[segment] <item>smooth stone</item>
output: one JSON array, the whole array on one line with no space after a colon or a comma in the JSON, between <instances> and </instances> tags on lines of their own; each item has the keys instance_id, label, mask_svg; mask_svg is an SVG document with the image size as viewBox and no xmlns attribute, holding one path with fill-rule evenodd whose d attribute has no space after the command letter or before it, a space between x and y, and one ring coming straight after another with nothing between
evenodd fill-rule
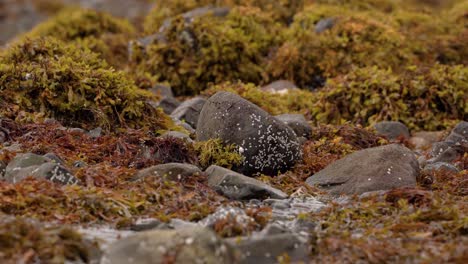
<instances>
[{"instance_id":1,"label":"smooth stone","mask_svg":"<svg viewBox=\"0 0 468 264\"><path fill-rule=\"evenodd\" d=\"M216 165L212 165L204 171L208 174L208 185L223 195L231 199L237 200L260 199L270 198L285 199L289 196L283 192L255 179L246 176L225 168Z\"/></svg>"},{"instance_id":2,"label":"smooth stone","mask_svg":"<svg viewBox=\"0 0 468 264\"><path fill-rule=\"evenodd\" d=\"M402 187L412 187L416 186L416 179L419 174L419 165L414 153L402 145L396 144L392 144L383 146L361 150L348 155L341 159L332 163L322 170L307 179L306 183L312 186L316 186L328 191L333 195L348 194L360 194L371 191L386 190Z\"/></svg>"},{"instance_id":3,"label":"smooth stone","mask_svg":"<svg viewBox=\"0 0 468 264\"><path fill-rule=\"evenodd\" d=\"M377 131L378 134L384 136L391 141L399 139L399 138L408 139L410 138L410 134L409 130L406 125L400 122L394 121L383 121L374 125L374 127Z\"/></svg>"}]
</instances>

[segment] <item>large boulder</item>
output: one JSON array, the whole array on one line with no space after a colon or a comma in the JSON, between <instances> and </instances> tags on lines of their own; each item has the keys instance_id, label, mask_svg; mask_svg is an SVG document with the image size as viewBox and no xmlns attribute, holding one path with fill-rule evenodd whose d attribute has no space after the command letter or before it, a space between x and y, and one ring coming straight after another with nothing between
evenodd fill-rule
<instances>
[{"instance_id":1,"label":"large boulder","mask_svg":"<svg viewBox=\"0 0 468 264\"><path fill-rule=\"evenodd\" d=\"M216 165L213 165L206 169L208 177L208 185L218 192L231 199L239 200L273 198L282 199L289 197L285 193L262 182Z\"/></svg>"},{"instance_id":2,"label":"large boulder","mask_svg":"<svg viewBox=\"0 0 468 264\"><path fill-rule=\"evenodd\" d=\"M80 182L68 169L54 161L46 157L30 153L26 153L24 154L18 154L6 167L4 175L4 180L11 183L17 183L29 176L37 178L42 178L61 184L76 184Z\"/></svg>"},{"instance_id":3,"label":"large boulder","mask_svg":"<svg viewBox=\"0 0 468 264\"><path fill-rule=\"evenodd\" d=\"M320 187L335 195L344 194L360 194L371 191L386 190L407 186L416 186L416 179L419 173L419 165L414 153L405 147L397 144L393 144L361 150L353 153L331 164L306 180L309 185Z\"/></svg>"},{"instance_id":4,"label":"large boulder","mask_svg":"<svg viewBox=\"0 0 468 264\"><path fill-rule=\"evenodd\" d=\"M227 263L237 263L235 251L221 240L209 229L198 227L192 228L184 228L176 230L155 230L142 232L118 241L111 245L104 255L101 260L101 264L132 264L136 263L141 264L176 263L204 263L208 264Z\"/></svg>"},{"instance_id":5,"label":"large boulder","mask_svg":"<svg viewBox=\"0 0 468 264\"><path fill-rule=\"evenodd\" d=\"M243 164L232 169L249 176L258 172L270 175L275 175L280 171L285 171L294 165L301 155L300 145L294 131L284 123L278 120L257 106L237 95L227 92L218 92L207 100L200 114L196 131L197 140L202 141L218 138L222 140L224 144L236 144L239 148L240 152L245 158Z\"/></svg>"}]
</instances>

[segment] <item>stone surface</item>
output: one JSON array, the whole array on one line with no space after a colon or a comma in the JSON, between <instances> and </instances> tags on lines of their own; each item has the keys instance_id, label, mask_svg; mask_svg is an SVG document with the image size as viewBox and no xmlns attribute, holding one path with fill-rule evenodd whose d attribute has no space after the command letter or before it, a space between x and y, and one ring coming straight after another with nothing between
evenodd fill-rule
<instances>
[{"instance_id":1,"label":"stone surface","mask_svg":"<svg viewBox=\"0 0 468 264\"><path fill-rule=\"evenodd\" d=\"M325 18L318 21L315 26L315 32L317 33L321 33L332 28L335 24L335 18Z\"/></svg>"},{"instance_id":2,"label":"stone surface","mask_svg":"<svg viewBox=\"0 0 468 264\"><path fill-rule=\"evenodd\" d=\"M298 88L295 84L290 81L284 80L277 80L279 81L275 81L267 85L260 88L263 91L271 93L285 94L289 92L287 91L298 89Z\"/></svg>"},{"instance_id":3,"label":"stone surface","mask_svg":"<svg viewBox=\"0 0 468 264\"><path fill-rule=\"evenodd\" d=\"M419 132L414 132L412 137L410 138L410 142L414 145L416 149L426 149L430 148L433 144L441 140L444 133L443 131L421 131Z\"/></svg>"},{"instance_id":4,"label":"stone surface","mask_svg":"<svg viewBox=\"0 0 468 264\"><path fill-rule=\"evenodd\" d=\"M156 107L160 107L163 111L164 113L169 114L170 114L182 104L175 98L173 97L166 97L164 98L163 98L158 102L153 105Z\"/></svg>"},{"instance_id":5,"label":"stone surface","mask_svg":"<svg viewBox=\"0 0 468 264\"><path fill-rule=\"evenodd\" d=\"M257 180L216 165L212 165L204 171L208 174L208 185L223 195L231 199L239 200L271 198L283 199L287 198L287 194L264 183Z\"/></svg>"},{"instance_id":6,"label":"stone surface","mask_svg":"<svg viewBox=\"0 0 468 264\"><path fill-rule=\"evenodd\" d=\"M235 144L239 147L239 151L245 158L243 164L232 169L249 176L257 172L263 173L269 175L275 175L280 171L284 171L292 167L301 156L301 152L300 145L296 136L292 129L252 103L244 99L237 95L227 92L218 92L208 100L201 111L196 132L197 140L202 141L218 138L225 144Z\"/></svg>"},{"instance_id":7,"label":"stone surface","mask_svg":"<svg viewBox=\"0 0 468 264\"><path fill-rule=\"evenodd\" d=\"M342 194L361 194L365 192L383 190L407 186L416 186L416 178L419 173L419 165L414 153L405 147L397 144L392 144L383 146L361 150L353 153L331 164L321 171L308 178L306 181L309 185L317 186L326 190L335 195Z\"/></svg>"},{"instance_id":8,"label":"stone surface","mask_svg":"<svg viewBox=\"0 0 468 264\"><path fill-rule=\"evenodd\" d=\"M173 264L181 263L204 263L209 264L228 263L237 263L236 258L236 252L229 246L217 237L214 232L208 229L199 227L193 228L186 228L175 230L154 230L142 232L123 239L111 245L101 260L101 264L149 264L168 263L168 259Z\"/></svg>"},{"instance_id":9,"label":"stone surface","mask_svg":"<svg viewBox=\"0 0 468 264\"><path fill-rule=\"evenodd\" d=\"M199 97L195 97L184 102L179 106L172 112L171 116L179 120L184 121L190 125L192 127L196 128L200 113L206 101L206 99Z\"/></svg>"},{"instance_id":10,"label":"stone surface","mask_svg":"<svg viewBox=\"0 0 468 264\"><path fill-rule=\"evenodd\" d=\"M410 133L408 128L404 124L400 122L390 121L384 121L378 123L373 126L377 130L377 134L385 136L387 139L392 140L397 140L398 138L409 139L410 137Z\"/></svg>"},{"instance_id":11,"label":"stone surface","mask_svg":"<svg viewBox=\"0 0 468 264\"><path fill-rule=\"evenodd\" d=\"M103 131L101 127L96 127L98 128L95 128L89 131L89 132L86 134L92 138L97 138L101 137L102 133L102 131Z\"/></svg>"},{"instance_id":12,"label":"stone surface","mask_svg":"<svg viewBox=\"0 0 468 264\"><path fill-rule=\"evenodd\" d=\"M463 121L459 123L455 126L455 127L451 132L449 136L444 140L447 142L452 142L456 144L457 143L461 144L462 143L468 143L468 122L464 121Z\"/></svg>"},{"instance_id":13,"label":"stone surface","mask_svg":"<svg viewBox=\"0 0 468 264\"><path fill-rule=\"evenodd\" d=\"M65 162L58 156L54 153L50 152L51 153L48 153L42 156L49 159L54 162L56 162L58 164L65 166Z\"/></svg>"},{"instance_id":14,"label":"stone surface","mask_svg":"<svg viewBox=\"0 0 468 264\"><path fill-rule=\"evenodd\" d=\"M449 163L443 162L434 162L436 163L431 163L427 165L423 168L423 171L427 171L428 172L445 170L446 171L457 173L460 171L457 167Z\"/></svg>"},{"instance_id":15,"label":"stone surface","mask_svg":"<svg viewBox=\"0 0 468 264\"><path fill-rule=\"evenodd\" d=\"M468 142L459 141L462 143L455 143L451 141L444 141L442 142L438 142L434 144L431 153L432 158L427 161L428 163L445 162L450 163L454 162L464 155L468 148Z\"/></svg>"},{"instance_id":16,"label":"stone surface","mask_svg":"<svg viewBox=\"0 0 468 264\"><path fill-rule=\"evenodd\" d=\"M197 166L189 164L177 163L165 163L167 164L162 164L143 169L136 173L136 174L132 180L136 180L151 176L164 177L168 180L176 181L181 179L187 177L194 175L200 175L202 172Z\"/></svg>"},{"instance_id":17,"label":"stone surface","mask_svg":"<svg viewBox=\"0 0 468 264\"><path fill-rule=\"evenodd\" d=\"M232 238L226 240L231 246L238 249L242 254L239 263L247 263L264 264L277 263L278 260L286 261L286 259L281 259L281 257L287 254L289 259L293 263L309 259L309 243L305 240L293 233L282 233L284 234L279 234L264 236L255 236L239 238Z\"/></svg>"},{"instance_id":18,"label":"stone surface","mask_svg":"<svg viewBox=\"0 0 468 264\"><path fill-rule=\"evenodd\" d=\"M80 181L72 175L71 172L61 165L45 157L30 153L18 154L6 167L4 178L7 182L16 183L29 176L40 178L44 178L57 183L64 184L76 184Z\"/></svg>"},{"instance_id":19,"label":"stone surface","mask_svg":"<svg viewBox=\"0 0 468 264\"><path fill-rule=\"evenodd\" d=\"M297 136L298 137L300 137L309 138L313 129L311 127L303 115L299 114L281 114L283 115L274 116L278 119L293 129Z\"/></svg>"}]
</instances>

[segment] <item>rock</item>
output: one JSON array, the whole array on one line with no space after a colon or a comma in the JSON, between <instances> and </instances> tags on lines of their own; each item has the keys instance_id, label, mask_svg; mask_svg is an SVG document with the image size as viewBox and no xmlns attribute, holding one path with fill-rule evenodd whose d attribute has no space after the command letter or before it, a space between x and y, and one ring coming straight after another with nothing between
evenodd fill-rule
<instances>
[{"instance_id":1,"label":"rock","mask_svg":"<svg viewBox=\"0 0 468 264\"><path fill-rule=\"evenodd\" d=\"M157 107L160 107L163 111L164 113L169 114L170 114L182 104L175 98L173 97L164 97L166 98L163 98L153 106Z\"/></svg>"},{"instance_id":2,"label":"rock","mask_svg":"<svg viewBox=\"0 0 468 264\"><path fill-rule=\"evenodd\" d=\"M325 18L318 21L315 26L315 32L317 33L321 33L332 28L335 24L335 18Z\"/></svg>"},{"instance_id":3,"label":"rock","mask_svg":"<svg viewBox=\"0 0 468 264\"><path fill-rule=\"evenodd\" d=\"M310 245L306 239L303 239L292 233L284 233L282 234L264 236L257 236L238 238L232 238L225 241L242 253L240 261L238 263L247 263L263 264L278 263L278 259L283 264L281 257L287 255L292 264L309 259Z\"/></svg>"},{"instance_id":4,"label":"rock","mask_svg":"<svg viewBox=\"0 0 468 264\"><path fill-rule=\"evenodd\" d=\"M444 140L447 142L451 142L456 144L467 143L468 143L468 122L464 121L463 121L459 123L455 126L455 127L451 132L449 136Z\"/></svg>"},{"instance_id":5,"label":"rock","mask_svg":"<svg viewBox=\"0 0 468 264\"><path fill-rule=\"evenodd\" d=\"M193 141L190 137L190 136L184 133L177 131L168 131L164 133L159 137L163 138L167 138L169 137L176 138L180 139L185 140L190 143L193 143Z\"/></svg>"},{"instance_id":6,"label":"rock","mask_svg":"<svg viewBox=\"0 0 468 264\"><path fill-rule=\"evenodd\" d=\"M379 135L383 135L384 136L391 141L396 140L402 137L404 139L408 139L410 138L410 134L409 130L404 124L400 122L390 121L384 121L378 123L374 125L374 127Z\"/></svg>"},{"instance_id":7,"label":"rock","mask_svg":"<svg viewBox=\"0 0 468 264\"><path fill-rule=\"evenodd\" d=\"M193 228L186 228L174 230L154 230L141 232L123 239L112 244L104 254L101 260L101 264L144 264L173 263L204 263L208 264L227 263L237 263L235 250L218 238L213 231L205 228L197 227Z\"/></svg>"},{"instance_id":8,"label":"rock","mask_svg":"<svg viewBox=\"0 0 468 264\"><path fill-rule=\"evenodd\" d=\"M293 129L297 136L298 137L300 137L309 138L313 129L311 127L303 115L299 114L281 114L283 115L274 116L278 119Z\"/></svg>"},{"instance_id":9,"label":"rock","mask_svg":"<svg viewBox=\"0 0 468 264\"><path fill-rule=\"evenodd\" d=\"M76 184L80 181L72 175L71 172L61 165L45 157L30 153L18 154L6 167L4 178L7 182L16 183L29 176L40 178L44 178L60 184Z\"/></svg>"},{"instance_id":10,"label":"rock","mask_svg":"<svg viewBox=\"0 0 468 264\"><path fill-rule=\"evenodd\" d=\"M202 226L207 227L214 229L217 223L222 222L235 223L236 227L242 230L248 230L250 226L255 225L255 219L247 215L247 214L243 209L236 207L232 207L218 207L216 211L212 214L206 217L199 222Z\"/></svg>"},{"instance_id":11,"label":"rock","mask_svg":"<svg viewBox=\"0 0 468 264\"><path fill-rule=\"evenodd\" d=\"M269 198L284 199L288 197L285 193L266 184L260 181L221 167L216 165L212 165L204 171L208 174L208 185L223 195L231 199L237 200L260 199Z\"/></svg>"},{"instance_id":12,"label":"rock","mask_svg":"<svg viewBox=\"0 0 468 264\"><path fill-rule=\"evenodd\" d=\"M206 102L201 112L196 133L197 140L204 141L211 139L219 138L226 144L237 144L241 153L245 158L243 164L232 169L249 176L258 172L270 175L275 175L280 171L284 171L292 167L301 156L301 151L299 142L293 130L282 122L273 117L257 106L237 95L227 92L218 92Z\"/></svg>"},{"instance_id":13,"label":"rock","mask_svg":"<svg viewBox=\"0 0 468 264\"><path fill-rule=\"evenodd\" d=\"M293 90L297 90L298 88L295 84L289 81L285 80L277 80L279 81L275 81L267 85L260 88L263 91L271 93L285 94L289 92L287 91Z\"/></svg>"},{"instance_id":14,"label":"rock","mask_svg":"<svg viewBox=\"0 0 468 264\"><path fill-rule=\"evenodd\" d=\"M429 172L438 171L442 171L442 170L451 172L458 173L460 170L452 164L444 162L434 162L436 163L431 163L427 165L423 168L423 171Z\"/></svg>"},{"instance_id":15,"label":"rock","mask_svg":"<svg viewBox=\"0 0 468 264\"><path fill-rule=\"evenodd\" d=\"M133 180L138 180L143 178L152 176L163 177L168 180L175 181L181 180L182 178L187 177L194 175L200 175L202 172L198 167L190 164L178 163L165 163L167 164L162 164L143 169L136 173Z\"/></svg>"},{"instance_id":16,"label":"rock","mask_svg":"<svg viewBox=\"0 0 468 264\"><path fill-rule=\"evenodd\" d=\"M199 97L195 97L184 102L179 106L172 112L171 116L179 120L184 121L190 125L192 127L196 128L200 113L206 101L206 99Z\"/></svg>"},{"instance_id":17,"label":"rock","mask_svg":"<svg viewBox=\"0 0 468 264\"><path fill-rule=\"evenodd\" d=\"M361 150L353 153L331 164L306 180L309 185L320 187L335 195L342 194L360 194L371 191L386 190L407 186L416 186L416 178L419 173L419 164L414 154L410 150L403 146L396 144L392 144L383 146Z\"/></svg>"},{"instance_id":18,"label":"rock","mask_svg":"<svg viewBox=\"0 0 468 264\"><path fill-rule=\"evenodd\" d=\"M454 143L451 141L444 141L442 142L438 142L434 144L431 153L432 158L427 161L429 163L444 162L451 163L461 158L468 148L468 143L462 143Z\"/></svg>"},{"instance_id":19,"label":"rock","mask_svg":"<svg viewBox=\"0 0 468 264\"><path fill-rule=\"evenodd\" d=\"M102 129L101 127L97 127L97 128L91 130L86 134L92 138L97 138L101 137L102 133Z\"/></svg>"},{"instance_id":20,"label":"rock","mask_svg":"<svg viewBox=\"0 0 468 264\"><path fill-rule=\"evenodd\" d=\"M130 230L139 232L144 231L155 229L171 229L170 225L166 223L160 221L160 220L152 218L148 218L144 219L138 219L135 223L130 226Z\"/></svg>"}]
</instances>

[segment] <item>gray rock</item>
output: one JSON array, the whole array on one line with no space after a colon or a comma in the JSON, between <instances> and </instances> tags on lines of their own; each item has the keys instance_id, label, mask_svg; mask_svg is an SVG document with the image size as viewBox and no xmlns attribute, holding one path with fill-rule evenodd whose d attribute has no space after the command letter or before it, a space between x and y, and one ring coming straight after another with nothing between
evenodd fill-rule
<instances>
[{"instance_id":1,"label":"gray rock","mask_svg":"<svg viewBox=\"0 0 468 264\"><path fill-rule=\"evenodd\" d=\"M455 126L455 127L451 132L449 136L444 140L447 142L452 142L456 144L457 143L461 144L462 143L468 143L468 122L464 121L463 121L459 123Z\"/></svg>"},{"instance_id":2,"label":"gray rock","mask_svg":"<svg viewBox=\"0 0 468 264\"><path fill-rule=\"evenodd\" d=\"M446 171L457 173L460 171L458 168L453 165L449 163L443 162L434 162L436 163L431 163L427 165L423 168L423 171L427 171L428 172L445 170Z\"/></svg>"},{"instance_id":3,"label":"gray rock","mask_svg":"<svg viewBox=\"0 0 468 264\"><path fill-rule=\"evenodd\" d=\"M226 221L230 223L235 223L237 227L243 230L247 230L251 226L256 224L254 219L252 217L248 216L246 212L242 209L237 207L218 207L216 211L212 214L203 219L199 222L202 226L207 227L214 229L215 225L221 221L223 222Z\"/></svg>"},{"instance_id":4,"label":"gray rock","mask_svg":"<svg viewBox=\"0 0 468 264\"><path fill-rule=\"evenodd\" d=\"M431 152L432 158L427 161L429 163L444 162L451 163L457 160L462 157L468 147L468 143L460 142L462 143L454 143L450 141L439 142L434 144Z\"/></svg>"},{"instance_id":5,"label":"gray rock","mask_svg":"<svg viewBox=\"0 0 468 264\"><path fill-rule=\"evenodd\" d=\"M170 230L154 230L141 232L123 239L112 244L104 254L101 260L101 264L150 264L167 263L167 260L172 260L171 263L204 263L209 264L228 263L237 263L235 250L218 238L214 232L208 229L199 227Z\"/></svg>"},{"instance_id":6,"label":"gray rock","mask_svg":"<svg viewBox=\"0 0 468 264\"><path fill-rule=\"evenodd\" d=\"M309 185L320 187L335 195L342 194L360 194L371 191L386 190L407 186L416 186L416 178L419 173L419 165L414 153L405 147L397 144L394 144L361 150L353 153L331 164L321 171L308 178L306 181Z\"/></svg>"},{"instance_id":7,"label":"gray rock","mask_svg":"<svg viewBox=\"0 0 468 264\"><path fill-rule=\"evenodd\" d=\"M190 125L192 127L196 128L200 113L203 107L206 102L206 99L199 97L195 97L184 102L179 106L172 112L171 116L179 120L184 121Z\"/></svg>"},{"instance_id":8,"label":"gray rock","mask_svg":"<svg viewBox=\"0 0 468 264\"><path fill-rule=\"evenodd\" d=\"M289 92L287 91L293 90L297 90L298 88L295 84L289 81L285 80L277 80L279 81L275 81L267 85L260 88L263 91L271 93L285 94Z\"/></svg>"},{"instance_id":9,"label":"gray rock","mask_svg":"<svg viewBox=\"0 0 468 264\"><path fill-rule=\"evenodd\" d=\"M285 193L262 182L257 180L216 165L212 165L204 171L208 174L208 185L223 195L231 199L239 200L258 199L273 198L280 199L284 199L288 197Z\"/></svg>"},{"instance_id":10,"label":"gray rock","mask_svg":"<svg viewBox=\"0 0 468 264\"><path fill-rule=\"evenodd\" d=\"M170 114L182 104L175 98L173 97L166 97L164 98L163 98L158 102L153 105L156 107L160 107L163 111L164 113L169 114Z\"/></svg>"},{"instance_id":11,"label":"gray rock","mask_svg":"<svg viewBox=\"0 0 468 264\"><path fill-rule=\"evenodd\" d=\"M143 169L136 173L133 180L138 180L143 178L152 176L163 177L168 180L175 181L179 180L185 177L188 177L194 175L200 175L202 172L198 167L190 164L178 163L165 163L167 164L162 164Z\"/></svg>"},{"instance_id":12,"label":"gray rock","mask_svg":"<svg viewBox=\"0 0 468 264\"><path fill-rule=\"evenodd\" d=\"M335 18L325 18L318 21L315 26L315 32L317 33L321 33L332 28L335 24Z\"/></svg>"},{"instance_id":13,"label":"gray rock","mask_svg":"<svg viewBox=\"0 0 468 264\"><path fill-rule=\"evenodd\" d=\"M211 139L219 138L226 144L235 144L239 147L239 151L245 158L243 164L232 169L249 176L258 172L270 175L275 175L280 171L284 171L292 167L301 156L301 151L299 142L293 130L282 122L273 117L257 106L237 95L227 92L218 92L209 99L204 106L201 112L196 133L197 140L204 141Z\"/></svg>"},{"instance_id":14,"label":"gray rock","mask_svg":"<svg viewBox=\"0 0 468 264\"><path fill-rule=\"evenodd\" d=\"M102 128L100 127L96 127L98 128L95 128L89 131L89 132L86 134L92 138L97 138L101 137L102 133Z\"/></svg>"},{"instance_id":15,"label":"gray rock","mask_svg":"<svg viewBox=\"0 0 468 264\"><path fill-rule=\"evenodd\" d=\"M395 140L399 138L399 137L403 137L404 139L408 139L410 138L410 134L409 130L404 124L400 122L390 121L384 121L378 123L374 125L374 128L378 131L376 132L380 135L386 136L385 137L390 140Z\"/></svg>"},{"instance_id":16,"label":"gray rock","mask_svg":"<svg viewBox=\"0 0 468 264\"><path fill-rule=\"evenodd\" d=\"M257 236L238 238L232 238L225 241L242 253L240 261L237 263L243 263L247 264L252 263L259 264L263 264L277 263L278 259L281 263L281 257L286 254L288 255L290 261L293 263L309 259L310 245L307 240L303 239L292 233L285 233L266 236Z\"/></svg>"},{"instance_id":17,"label":"gray rock","mask_svg":"<svg viewBox=\"0 0 468 264\"><path fill-rule=\"evenodd\" d=\"M46 179L61 184L76 184L80 181L72 175L71 172L61 165L56 163L45 157L30 153L19 154L7 165L4 178L7 182L16 183L29 176Z\"/></svg>"},{"instance_id":18,"label":"gray rock","mask_svg":"<svg viewBox=\"0 0 468 264\"><path fill-rule=\"evenodd\" d=\"M193 141L190 137L190 136L184 133L177 131L168 131L164 133L159 137L163 138L167 138L169 137L176 138L180 139L185 140L190 143L193 143Z\"/></svg>"},{"instance_id":19,"label":"gray rock","mask_svg":"<svg viewBox=\"0 0 468 264\"><path fill-rule=\"evenodd\" d=\"M293 129L297 136L300 137L309 138L313 129L311 127L303 115L299 114L281 114L283 115L274 116L278 119Z\"/></svg>"}]
</instances>

